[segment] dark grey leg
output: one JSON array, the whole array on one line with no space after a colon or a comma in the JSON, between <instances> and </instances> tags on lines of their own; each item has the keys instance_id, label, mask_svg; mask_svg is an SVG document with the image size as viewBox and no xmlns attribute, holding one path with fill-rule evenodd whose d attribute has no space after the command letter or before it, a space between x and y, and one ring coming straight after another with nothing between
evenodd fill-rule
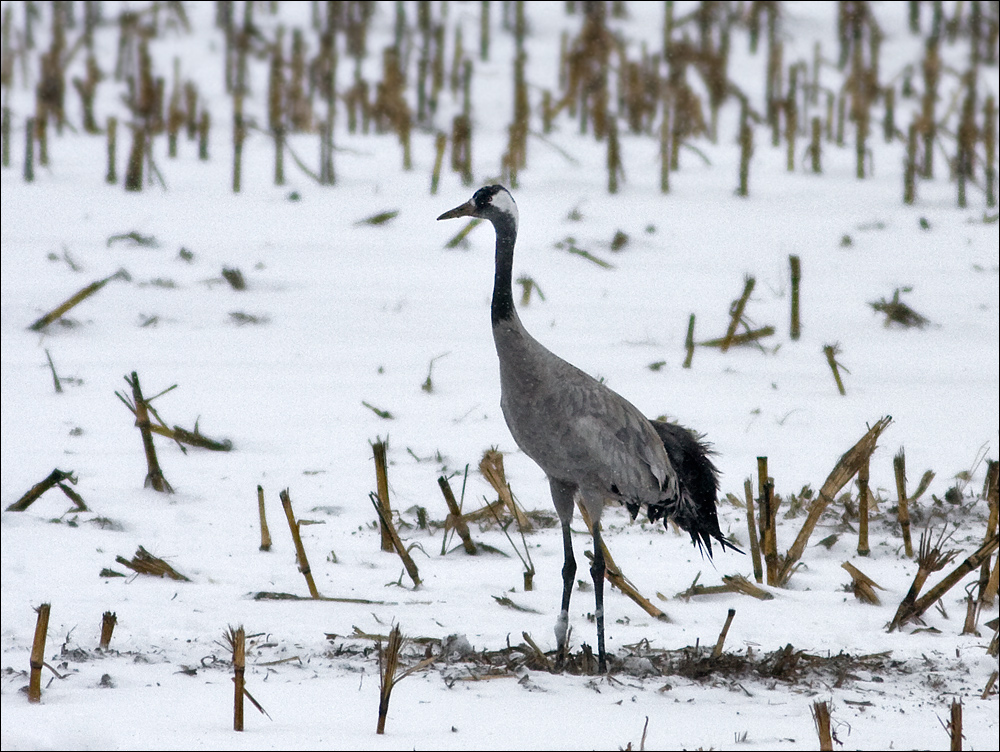
<instances>
[{"instance_id":1,"label":"dark grey leg","mask_svg":"<svg viewBox=\"0 0 1000 752\"><path fill-rule=\"evenodd\" d=\"M568 611L577 568L572 548L570 526L567 522L562 526L564 549L564 565L562 570L563 584L563 590L560 614L557 621L555 629L558 652L556 668L561 671L567 655Z\"/></svg>"},{"instance_id":2,"label":"dark grey leg","mask_svg":"<svg viewBox=\"0 0 1000 752\"><path fill-rule=\"evenodd\" d=\"M564 565L562 570L563 590L560 613L554 629L557 645L556 670L562 670L568 653L567 637L568 631L569 606L577 568L572 546L570 524L573 512L573 503L576 487L550 478L550 488L554 505L561 522L564 548Z\"/></svg>"}]
</instances>

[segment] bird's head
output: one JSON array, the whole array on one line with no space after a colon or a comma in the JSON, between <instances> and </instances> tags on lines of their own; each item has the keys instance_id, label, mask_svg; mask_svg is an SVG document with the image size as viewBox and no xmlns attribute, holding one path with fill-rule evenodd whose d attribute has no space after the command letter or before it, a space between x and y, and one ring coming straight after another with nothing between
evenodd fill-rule
<instances>
[{"instance_id":1,"label":"bird's head","mask_svg":"<svg viewBox=\"0 0 1000 752\"><path fill-rule=\"evenodd\" d=\"M491 185L478 189L470 200L439 216L438 220L450 219L467 216L489 220L495 224L497 220L512 221L515 228L518 220L518 210L513 198L509 192L502 185Z\"/></svg>"}]
</instances>

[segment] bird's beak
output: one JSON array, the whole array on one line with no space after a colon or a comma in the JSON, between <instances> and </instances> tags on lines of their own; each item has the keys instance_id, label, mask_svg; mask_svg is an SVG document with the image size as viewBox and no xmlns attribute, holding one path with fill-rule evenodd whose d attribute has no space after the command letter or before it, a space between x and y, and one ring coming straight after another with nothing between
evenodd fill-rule
<instances>
[{"instance_id":1,"label":"bird's beak","mask_svg":"<svg viewBox=\"0 0 1000 752\"><path fill-rule=\"evenodd\" d=\"M476 209L475 201L471 200L442 214L436 219L441 220L450 219L467 216L473 216Z\"/></svg>"}]
</instances>

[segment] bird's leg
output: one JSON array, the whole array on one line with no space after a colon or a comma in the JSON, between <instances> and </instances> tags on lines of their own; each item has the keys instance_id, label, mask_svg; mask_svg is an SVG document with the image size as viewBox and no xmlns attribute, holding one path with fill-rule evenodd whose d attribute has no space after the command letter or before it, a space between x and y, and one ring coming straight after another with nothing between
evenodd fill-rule
<instances>
[{"instance_id":1,"label":"bird's leg","mask_svg":"<svg viewBox=\"0 0 1000 752\"><path fill-rule=\"evenodd\" d=\"M564 565L562 570L563 582L563 593L560 614L554 630L557 643L556 671L562 671L568 652L567 644L569 605L577 568L572 546L570 525L573 517L574 503L577 487L570 483L550 478L549 483L554 506L561 522L564 548Z\"/></svg>"},{"instance_id":2,"label":"bird's leg","mask_svg":"<svg viewBox=\"0 0 1000 752\"><path fill-rule=\"evenodd\" d=\"M601 675L607 672L607 664L605 646L604 619L604 604L603 591L606 567L601 538L599 521L594 521L593 526L594 557L591 569L595 594L595 613L597 625L599 666L598 670Z\"/></svg>"},{"instance_id":3,"label":"bird's leg","mask_svg":"<svg viewBox=\"0 0 1000 752\"><path fill-rule=\"evenodd\" d=\"M568 521L562 524L564 551L564 565L562 570L563 582L563 591L561 609L555 628L555 634L557 642L557 650L556 669L561 671L567 658L567 640L569 609L570 600L577 567L572 547L570 525Z\"/></svg>"}]
</instances>

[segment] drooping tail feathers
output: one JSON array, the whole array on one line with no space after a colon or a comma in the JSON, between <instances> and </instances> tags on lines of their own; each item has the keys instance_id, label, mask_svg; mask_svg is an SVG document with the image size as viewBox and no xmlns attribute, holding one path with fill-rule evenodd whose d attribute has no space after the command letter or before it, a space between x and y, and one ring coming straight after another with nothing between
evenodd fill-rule
<instances>
[{"instance_id":1,"label":"drooping tail feathers","mask_svg":"<svg viewBox=\"0 0 1000 752\"><path fill-rule=\"evenodd\" d=\"M665 500L659 504L649 504L646 509L649 520L654 522L663 517L665 526L668 518L672 519L691 536L692 543L706 551L711 559L713 538L721 545L722 549L729 548L741 554L739 549L725 539L719 527L716 507L719 484L718 471L709 456L714 453L695 433L680 425L657 420L650 420L662 441L666 452L677 475L679 493L677 498ZM639 511L639 504L627 504L628 508L634 519Z\"/></svg>"}]
</instances>

